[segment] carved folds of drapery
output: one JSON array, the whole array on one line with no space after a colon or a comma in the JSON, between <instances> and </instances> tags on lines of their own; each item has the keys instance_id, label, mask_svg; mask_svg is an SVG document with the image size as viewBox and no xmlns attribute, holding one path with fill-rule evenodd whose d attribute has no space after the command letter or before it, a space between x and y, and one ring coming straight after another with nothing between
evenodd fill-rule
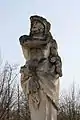
<instances>
[{"instance_id":1,"label":"carved folds of drapery","mask_svg":"<svg viewBox=\"0 0 80 120\"><path fill-rule=\"evenodd\" d=\"M60 57L58 53L58 48L56 40L53 38L50 32L50 24L45 18L38 16L35 15L30 17L31 24L30 33L29 35L24 35L19 38L20 44L21 45L24 57L26 60L26 62L24 66L22 66L20 71L21 75L21 84L24 91L29 97L29 100L30 102L32 98L32 103L35 109L36 107L38 110L42 99L42 95L41 97L42 92L42 90L45 95L46 93L46 99L48 99L49 98L52 102L54 104L52 104L57 110L57 106L59 94L59 77L62 77L62 62Z\"/></svg>"}]
</instances>

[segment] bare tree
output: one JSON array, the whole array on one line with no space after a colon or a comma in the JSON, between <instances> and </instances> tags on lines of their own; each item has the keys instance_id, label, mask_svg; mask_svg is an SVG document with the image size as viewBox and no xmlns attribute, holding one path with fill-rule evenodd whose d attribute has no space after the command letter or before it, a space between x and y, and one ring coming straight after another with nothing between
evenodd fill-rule
<instances>
[{"instance_id":1,"label":"bare tree","mask_svg":"<svg viewBox=\"0 0 80 120\"><path fill-rule=\"evenodd\" d=\"M17 87L18 91L17 89L18 93L17 91L18 95L17 94L18 98L17 96L18 99L18 106L17 113L18 119L16 120L20 120L20 95L19 84Z\"/></svg>"},{"instance_id":2,"label":"bare tree","mask_svg":"<svg viewBox=\"0 0 80 120\"><path fill-rule=\"evenodd\" d=\"M31 120L30 115L29 106L28 101L28 97L27 99L23 92L21 92L21 96L20 105L20 110L21 120Z\"/></svg>"},{"instance_id":3,"label":"bare tree","mask_svg":"<svg viewBox=\"0 0 80 120\"><path fill-rule=\"evenodd\" d=\"M69 90L67 94L66 92L66 94L61 96L60 100L59 109L58 120L79 120L80 118L80 94L79 90L80 92L79 88L78 90L75 89L75 85L74 84L71 86L71 90L70 91Z\"/></svg>"},{"instance_id":4,"label":"bare tree","mask_svg":"<svg viewBox=\"0 0 80 120\"><path fill-rule=\"evenodd\" d=\"M3 69L0 74L0 120L9 120L10 118L10 113L12 108L14 104L14 98L13 100L14 94L15 91L14 90L13 75L13 72L14 70L12 66L11 66L7 63Z\"/></svg>"}]
</instances>

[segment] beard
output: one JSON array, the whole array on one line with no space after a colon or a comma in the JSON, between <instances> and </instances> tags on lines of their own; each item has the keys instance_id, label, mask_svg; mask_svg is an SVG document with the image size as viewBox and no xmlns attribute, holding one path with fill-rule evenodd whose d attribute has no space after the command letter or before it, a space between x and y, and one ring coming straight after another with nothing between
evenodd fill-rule
<instances>
[{"instance_id":1,"label":"beard","mask_svg":"<svg viewBox=\"0 0 80 120\"><path fill-rule=\"evenodd\" d=\"M44 32L44 30L40 28L31 28L31 34L35 36L36 35L43 34Z\"/></svg>"}]
</instances>

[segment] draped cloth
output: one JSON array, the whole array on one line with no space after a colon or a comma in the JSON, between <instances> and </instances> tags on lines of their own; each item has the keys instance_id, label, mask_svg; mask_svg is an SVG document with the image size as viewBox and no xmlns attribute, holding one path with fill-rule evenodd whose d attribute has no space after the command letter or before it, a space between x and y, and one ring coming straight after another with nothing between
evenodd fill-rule
<instances>
[{"instance_id":1,"label":"draped cloth","mask_svg":"<svg viewBox=\"0 0 80 120\"><path fill-rule=\"evenodd\" d=\"M25 94L28 95L29 99L29 106L31 114L31 120L57 120L57 109L59 93L59 78L52 79L54 78L49 74L47 73L48 74L38 71L37 74L39 78L40 89L39 90L39 94L37 93L29 94L29 84L30 78L22 84L22 88L23 88ZM37 106L38 105L40 106Z\"/></svg>"},{"instance_id":2,"label":"draped cloth","mask_svg":"<svg viewBox=\"0 0 80 120\"><path fill-rule=\"evenodd\" d=\"M30 100L32 100L30 95L29 97L29 101L31 116L31 120L57 120L57 111L50 100L47 96L46 93L45 94L43 90L40 90L41 100L40 104L39 109L34 109L33 104L32 106L32 101Z\"/></svg>"}]
</instances>

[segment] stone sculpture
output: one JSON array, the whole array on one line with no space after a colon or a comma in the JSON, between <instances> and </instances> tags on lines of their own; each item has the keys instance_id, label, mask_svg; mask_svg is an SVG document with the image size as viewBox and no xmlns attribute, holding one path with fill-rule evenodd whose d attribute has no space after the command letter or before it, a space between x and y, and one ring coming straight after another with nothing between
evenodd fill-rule
<instances>
[{"instance_id":1,"label":"stone sculpture","mask_svg":"<svg viewBox=\"0 0 80 120\"><path fill-rule=\"evenodd\" d=\"M22 48L23 54L26 61L25 65L21 67L20 74L21 72L21 83L23 90L25 94L28 98L30 111L31 115L31 120L57 120L57 115L59 95L59 77L63 76L62 75L62 64L60 56L58 54L58 49L56 41L52 36L50 32L50 28L51 26L49 22L44 18L36 15L30 17L31 24L30 33L29 35L24 35L19 38L20 44Z\"/></svg>"}]
</instances>

